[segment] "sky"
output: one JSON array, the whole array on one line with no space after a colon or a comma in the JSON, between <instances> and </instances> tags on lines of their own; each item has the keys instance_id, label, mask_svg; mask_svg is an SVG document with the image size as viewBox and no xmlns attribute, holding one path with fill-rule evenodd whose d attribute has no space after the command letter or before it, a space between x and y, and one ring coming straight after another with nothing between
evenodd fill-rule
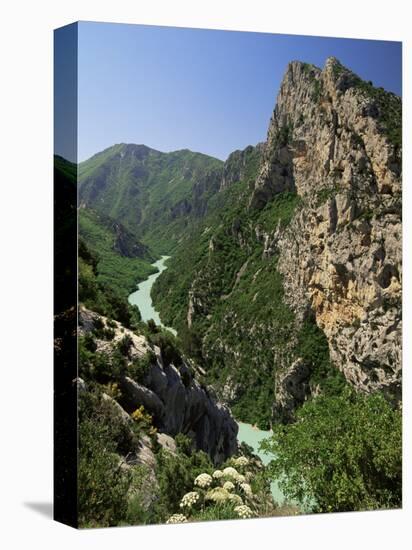
<instances>
[{"instance_id":1,"label":"sky","mask_svg":"<svg viewBox=\"0 0 412 550\"><path fill-rule=\"evenodd\" d=\"M116 143L140 143L164 152L187 148L225 160L232 151L264 141L280 84L288 63L293 60L300 60L322 67L329 56L334 56L365 80L401 95L401 42L394 42L284 35L101 23L80 22L78 28L78 160L82 161Z\"/></svg>"}]
</instances>

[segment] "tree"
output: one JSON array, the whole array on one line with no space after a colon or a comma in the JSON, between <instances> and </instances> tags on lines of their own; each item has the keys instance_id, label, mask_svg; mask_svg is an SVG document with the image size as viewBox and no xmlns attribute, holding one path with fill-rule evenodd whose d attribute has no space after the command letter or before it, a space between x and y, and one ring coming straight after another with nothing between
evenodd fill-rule
<instances>
[{"instance_id":1,"label":"tree","mask_svg":"<svg viewBox=\"0 0 412 550\"><path fill-rule=\"evenodd\" d=\"M114 444L108 447L105 443L108 439L106 434L108 430L102 425L97 424L89 420L84 420L80 425L80 444L78 481L79 487L79 523L81 527L103 527L116 525L123 521L127 512L127 493L130 480L128 473L121 468L119 457L115 452Z\"/></svg>"},{"instance_id":2,"label":"tree","mask_svg":"<svg viewBox=\"0 0 412 550\"><path fill-rule=\"evenodd\" d=\"M296 424L275 427L273 436L261 444L262 450L272 453L275 457L268 466L272 479L281 479L280 485L288 498L295 499L302 503L316 503L311 507L318 512L335 512L400 507L402 497L402 447L401 412L391 407L382 394L362 395L357 393L347 387L340 396L321 396L306 403L298 412Z\"/></svg>"}]
</instances>

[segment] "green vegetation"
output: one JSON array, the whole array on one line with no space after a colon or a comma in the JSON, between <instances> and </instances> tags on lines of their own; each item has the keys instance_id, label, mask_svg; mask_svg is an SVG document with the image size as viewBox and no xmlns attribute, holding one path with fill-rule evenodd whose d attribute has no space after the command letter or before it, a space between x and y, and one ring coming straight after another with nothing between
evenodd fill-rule
<instances>
[{"instance_id":1,"label":"green vegetation","mask_svg":"<svg viewBox=\"0 0 412 550\"><path fill-rule=\"evenodd\" d=\"M282 349L285 356L291 353L290 342L294 329L294 316L283 300L283 287L281 277L277 270L277 255L263 260L263 243L256 241L254 226L270 233L279 223L283 228L288 225L301 202L295 193L288 192L280 193L260 211L247 209L247 183L239 182L221 193L220 207L204 220L204 224L197 234L177 249L168 269L155 282L152 295L166 323L177 328L186 352L202 364L207 373L206 380L218 389L222 388L236 371L237 396L230 402L233 413L239 420L256 424L266 430L270 425L274 386L273 381L276 366L271 348ZM188 328L186 322L189 291L193 286L203 310L193 316L192 327ZM198 275L193 279L194 271Z\"/></svg>"},{"instance_id":2,"label":"green vegetation","mask_svg":"<svg viewBox=\"0 0 412 550\"><path fill-rule=\"evenodd\" d=\"M97 281L110 288L119 295L125 298L136 288L137 283L145 279L157 270L150 263L153 259L145 247L140 244L141 257L125 257L115 250L116 236L112 221L87 208L80 208L79 213L79 234L84 244L86 244L89 252L96 259ZM133 243L138 242L136 237L122 228L123 234ZM78 255L85 251L81 250Z\"/></svg>"},{"instance_id":3,"label":"green vegetation","mask_svg":"<svg viewBox=\"0 0 412 550\"><path fill-rule=\"evenodd\" d=\"M401 503L401 415L381 394L357 395L330 358L327 338L308 311L296 316L286 302L278 255L279 239L286 230L292 240L293 217L306 205L294 191L279 192L259 210L251 207L251 188L258 172L262 149L251 147L232 153L225 164L201 154L185 151L163 154L143 146L119 144L80 164L79 299L85 306L109 318L108 322L96 321L93 330L79 339L79 374L87 389L79 389L80 411L79 505L81 526L124 525L138 523L179 522L273 515L278 513L270 495L269 481L281 478L285 496L321 512L398 507ZM175 365L187 387L195 375L204 388L210 383L219 397L229 404L236 419L275 432L261 447L275 456L267 471L250 456L228 460L216 470L208 455L195 449L192 439L180 433L175 438L176 452L160 447L152 417L141 406L134 411L122 393L125 374L143 385L150 366L156 360L152 352L133 360L131 333L119 338L116 320L147 339L150 345L159 347L163 361ZM342 78L342 90L355 87L369 98L366 115L375 117L399 156L401 145L399 98L360 80L337 62L332 66L335 78ZM273 426L278 375L298 358L308 367L307 385L313 395L292 415L281 420L292 424ZM172 254L168 267L154 283L152 295L164 323L178 329L178 338L152 323L142 324L138 310L127 303L127 294L153 271L148 245L157 253ZM293 137L293 125L285 120L275 137L272 153L274 161L281 147L286 157ZM332 185L317 190L309 205L320 206L336 194L342 171L335 168ZM313 65L303 64L312 101L319 102L324 90ZM151 468L135 462L136 453L142 444L150 447L156 465ZM365 207L357 218L370 221L378 213ZM186 365L182 358L182 349L200 368ZM352 133L352 146L363 147L362 137ZM119 405L129 412L125 420ZM301 114L297 125L305 124Z\"/></svg>"},{"instance_id":4,"label":"green vegetation","mask_svg":"<svg viewBox=\"0 0 412 550\"><path fill-rule=\"evenodd\" d=\"M235 519L253 517L264 515L274 515L277 511L270 494L269 483L256 483L259 491L255 493L252 488L253 481L262 477L257 459L250 460L244 456L234 457L225 462L219 469L215 469L207 460L196 454L179 449L178 456L167 454L164 458L160 453L160 460L158 466L161 472L160 476L161 500L165 505L169 515L166 523L185 523L189 521L202 521L224 519ZM180 484L176 486L176 473L181 473L178 477Z\"/></svg>"},{"instance_id":5,"label":"green vegetation","mask_svg":"<svg viewBox=\"0 0 412 550\"><path fill-rule=\"evenodd\" d=\"M365 81L347 69L336 60L335 61L332 68L335 79L339 78L343 75L347 75L347 87L353 87L362 92L368 99L372 101L369 110L369 114L377 119L378 123L390 142L395 147L395 154L400 161L400 151L402 147L402 102L400 97L379 87L374 87L372 81Z\"/></svg>"},{"instance_id":6,"label":"green vegetation","mask_svg":"<svg viewBox=\"0 0 412 550\"><path fill-rule=\"evenodd\" d=\"M336 195L339 189L336 185L332 187L325 187L316 191L316 200L315 204L317 208L318 207L325 203Z\"/></svg>"},{"instance_id":7,"label":"green vegetation","mask_svg":"<svg viewBox=\"0 0 412 550\"><path fill-rule=\"evenodd\" d=\"M308 365L311 371L310 382L312 387L316 387L325 395L330 396L335 395L340 396L347 386L346 379L332 363L330 359L328 341L323 331L318 327L313 319L308 319L303 323L298 334L295 351L296 355L302 358L304 363Z\"/></svg>"},{"instance_id":8,"label":"green vegetation","mask_svg":"<svg viewBox=\"0 0 412 550\"><path fill-rule=\"evenodd\" d=\"M83 527L91 527L116 525L125 517L127 510L127 494L130 483L130 475L121 466L119 454L125 454L131 449L135 447L139 436L133 432L121 421L117 412L112 403L102 400L100 392L96 391L81 393L79 403L79 424L80 430L79 441L80 445L78 482L79 486L79 524Z\"/></svg>"},{"instance_id":9,"label":"green vegetation","mask_svg":"<svg viewBox=\"0 0 412 550\"><path fill-rule=\"evenodd\" d=\"M81 202L103 214L121 223L157 253L170 253L183 233L188 230L188 224L202 216L210 199L219 188L223 165L221 161L205 155L185 150L168 153L162 153L141 145L119 144L105 150L79 165L79 194Z\"/></svg>"},{"instance_id":10,"label":"green vegetation","mask_svg":"<svg viewBox=\"0 0 412 550\"><path fill-rule=\"evenodd\" d=\"M314 102L318 103L322 95L323 90L322 81L318 79L314 79L313 84L313 89L311 97Z\"/></svg>"},{"instance_id":11,"label":"green vegetation","mask_svg":"<svg viewBox=\"0 0 412 550\"><path fill-rule=\"evenodd\" d=\"M261 227L266 231L271 231L279 223L282 227L286 227L292 219L298 207L300 207L302 199L297 193L285 191L276 195L272 201L268 202L260 212L258 222Z\"/></svg>"},{"instance_id":12,"label":"green vegetation","mask_svg":"<svg viewBox=\"0 0 412 550\"><path fill-rule=\"evenodd\" d=\"M79 238L78 257L78 285L79 299L80 303L93 310L112 319L117 320L127 327L136 327L140 320L140 314L138 308L129 304L124 294L116 291L116 286L114 287L108 284L107 280L99 278L99 259L94 253L90 251L85 242ZM110 332L106 332L106 337L110 336Z\"/></svg>"},{"instance_id":13,"label":"green vegetation","mask_svg":"<svg viewBox=\"0 0 412 550\"><path fill-rule=\"evenodd\" d=\"M321 396L305 404L297 413L297 422L287 426L275 426L273 436L262 444L262 449L277 456L267 467L274 480L282 476L281 486L287 497L301 502L312 501L315 512L335 512L391 508L401 506L402 484L402 473L401 412L393 409L381 394L365 395L357 394L348 388L338 396Z\"/></svg>"},{"instance_id":14,"label":"green vegetation","mask_svg":"<svg viewBox=\"0 0 412 550\"><path fill-rule=\"evenodd\" d=\"M372 99L375 107L377 111L376 116L382 129L390 142L395 148L397 155L400 155L400 150L402 147L402 103L400 98L394 94L381 88L374 87L371 82L364 81L358 77L355 86L368 97Z\"/></svg>"}]
</instances>

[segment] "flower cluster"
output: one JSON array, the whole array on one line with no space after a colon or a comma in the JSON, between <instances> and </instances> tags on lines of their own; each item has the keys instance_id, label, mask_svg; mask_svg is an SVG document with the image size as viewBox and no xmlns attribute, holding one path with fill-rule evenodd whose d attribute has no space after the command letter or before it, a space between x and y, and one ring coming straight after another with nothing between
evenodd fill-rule
<instances>
[{"instance_id":1,"label":"flower cluster","mask_svg":"<svg viewBox=\"0 0 412 550\"><path fill-rule=\"evenodd\" d=\"M211 476L210 475L206 473L202 473L196 477L194 481L194 485L202 488L206 488L210 486L211 485L213 480Z\"/></svg>"},{"instance_id":2,"label":"flower cluster","mask_svg":"<svg viewBox=\"0 0 412 550\"><path fill-rule=\"evenodd\" d=\"M227 481L223 484L223 488L228 491L232 491L235 487L235 486L231 481Z\"/></svg>"},{"instance_id":3,"label":"flower cluster","mask_svg":"<svg viewBox=\"0 0 412 550\"><path fill-rule=\"evenodd\" d=\"M172 514L174 515L170 516L166 522L168 524L172 524L187 523L187 519L185 515L181 514Z\"/></svg>"},{"instance_id":4,"label":"flower cluster","mask_svg":"<svg viewBox=\"0 0 412 550\"><path fill-rule=\"evenodd\" d=\"M205 500L210 501L212 501L216 503L220 503L224 502L229 499L230 495L230 494L227 490L222 487L215 487L207 492L205 496Z\"/></svg>"},{"instance_id":5,"label":"flower cluster","mask_svg":"<svg viewBox=\"0 0 412 550\"><path fill-rule=\"evenodd\" d=\"M223 471L223 475L230 478L240 484L241 483L245 482L246 479L244 475L240 474L235 468L231 467L226 467Z\"/></svg>"},{"instance_id":6,"label":"flower cluster","mask_svg":"<svg viewBox=\"0 0 412 550\"><path fill-rule=\"evenodd\" d=\"M241 483L240 486L243 491L244 491L247 496L251 496L252 495L252 491L251 486L247 483Z\"/></svg>"},{"instance_id":7,"label":"flower cluster","mask_svg":"<svg viewBox=\"0 0 412 550\"><path fill-rule=\"evenodd\" d=\"M253 513L251 509L246 505L239 505L234 508L234 510L238 515L240 518L244 519L253 517L254 514Z\"/></svg>"},{"instance_id":8,"label":"flower cluster","mask_svg":"<svg viewBox=\"0 0 412 550\"><path fill-rule=\"evenodd\" d=\"M241 467L247 466L249 464L249 460L245 457L244 456L240 456L240 457L233 459L233 462L236 466Z\"/></svg>"},{"instance_id":9,"label":"flower cluster","mask_svg":"<svg viewBox=\"0 0 412 550\"><path fill-rule=\"evenodd\" d=\"M235 478L239 475L236 469L232 467L226 467L225 469L224 467L223 474L226 476L230 477Z\"/></svg>"},{"instance_id":10,"label":"flower cluster","mask_svg":"<svg viewBox=\"0 0 412 550\"><path fill-rule=\"evenodd\" d=\"M193 491L184 495L181 500L180 505L181 508L187 507L189 508L196 503L199 499L199 495L197 492Z\"/></svg>"},{"instance_id":11,"label":"flower cluster","mask_svg":"<svg viewBox=\"0 0 412 550\"><path fill-rule=\"evenodd\" d=\"M193 490L185 494L180 501L182 512L170 516L166 523L186 523L192 517L201 518L208 507L214 517L213 506L227 505L232 517L247 518L255 517L259 508L258 499L254 498L254 494L250 483L253 479L253 472L245 467L252 464L247 457L241 456L227 462L226 466L209 473L204 472L199 474L194 480Z\"/></svg>"},{"instance_id":12,"label":"flower cluster","mask_svg":"<svg viewBox=\"0 0 412 550\"><path fill-rule=\"evenodd\" d=\"M229 496L228 500L233 504L237 506L243 504L243 500L242 499L238 494L234 493L230 493Z\"/></svg>"}]
</instances>

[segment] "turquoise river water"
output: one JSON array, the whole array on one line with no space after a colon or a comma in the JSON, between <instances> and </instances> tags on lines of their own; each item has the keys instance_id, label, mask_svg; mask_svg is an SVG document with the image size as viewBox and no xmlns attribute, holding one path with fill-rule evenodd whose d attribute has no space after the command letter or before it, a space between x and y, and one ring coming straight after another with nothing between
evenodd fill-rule
<instances>
[{"instance_id":1,"label":"turquoise river water","mask_svg":"<svg viewBox=\"0 0 412 550\"><path fill-rule=\"evenodd\" d=\"M151 297L151 289L154 282L167 267L164 262L170 257L165 255L153 264L159 271L151 275L144 281L139 284L137 290L129 295L129 301L132 305L136 305L139 309L143 321L147 321L152 318L156 324L165 328L175 335L177 334L173 328L164 326L161 320L159 314L155 309ZM262 431L249 424L238 422L239 429L238 436L238 441L246 443L252 447L265 465L271 460L272 456L262 453L259 449L260 442L271 435L271 431ZM271 491L275 501L279 503L285 502L284 496L278 486L277 482L271 483Z\"/></svg>"}]
</instances>

